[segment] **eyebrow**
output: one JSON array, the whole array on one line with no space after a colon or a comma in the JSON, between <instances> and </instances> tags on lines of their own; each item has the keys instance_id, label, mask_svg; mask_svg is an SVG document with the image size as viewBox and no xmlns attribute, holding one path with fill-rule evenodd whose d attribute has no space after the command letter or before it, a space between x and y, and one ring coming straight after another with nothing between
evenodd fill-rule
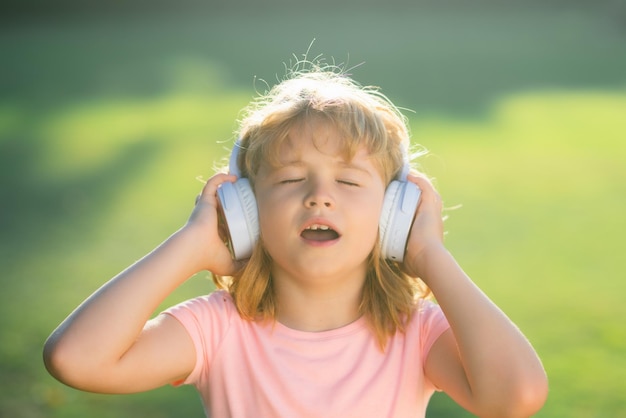
<instances>
[{"instance_id":1,"label":"eyebrow","mask_svg":"<svg viewBox=\"0 0 626 418\"><path fill-rule=\"evenodd\" d=\"M348 169L352 169L363 172L369 175L371 175L370 171L358 164L356 164L352 161L346 161L342 159L337 159L336 164L342 168ZM296 157L296 158L288 160L280 161L278 165L274 168L278 169L293 166L297 167L307 165L300 157Z\"/></svg>"},{"instance_id":2,"label":"eyebrow","mask_svg":"<svg viewBox=\"0 0 626 418\"><path fill-rule=\"evenodd\" d=\"M351 169L356 170L365 174L369 176L370 177L372 177L372 173L364 167L358 164L355 164L351 161L347 162L343 161L338 163L340 164L339 165L346 169Z\"/></svg>"},{"instance_id":3,"label":"eyebrow","mask_svg":"<svg viewBox=\"0 0 626 418\"><path fill-rule=\"evenodd\" d=\"M370 178L374 178L376 174L380 174L379 170L376 168L375 164L371 165L375 172L372 172L362 165L354 162L354 158L347 160L343 157L337 156L335 160L335 164L342 169L354 170L364 174ZM272 171L279 170L290 167L299 168L305 166L306 162L303 160L302 156L299 152L297 155L292 155L285 159L278 158L275 162L277 164L271 163L269 165ZM368 161L372 161L369 158Z\"/></svg>"},{"instance_id":4,"label":"eyebrow","mask_svg":"<svg viewBox=\"0 0 626 418\"><path fill-rule=\"evenodd\" d=\"M277 159L278 165L278 167L290 166L295 165L304 165L304 164L303 160L299 157L298 157L288 160Z\"/></svg>"}]
</instances>

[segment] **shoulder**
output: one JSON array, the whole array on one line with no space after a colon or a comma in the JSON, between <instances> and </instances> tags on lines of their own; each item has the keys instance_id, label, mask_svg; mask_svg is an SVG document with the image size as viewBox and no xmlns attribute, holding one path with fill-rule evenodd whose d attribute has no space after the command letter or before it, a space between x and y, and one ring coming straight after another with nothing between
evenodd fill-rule
<instances>
[{"instance_id":1,"label":"shoulder","mask_svg":"<svg viewBox=\"0 0 626 418\"><path fill-rule=\"evenodd\" d=\"M187 300L164 311L163 313L175 318L183 327L192 341L196 353L195 366L184 383L190 383L199 384L205 380L208 372L208 368L219 349L221 344L231 328L233 322L238 317L236 309L230 296L226 291L219 290L206 295Z\"/></svg>"},{"instance_id":2,"label":"shoulder","mask_svg":"<svg viewBox=\"0 0 626 418\"><path fill-rule=\"evenodd\" d=\"M205 308L228 309L234 308L234 304L231 296L226 290L217 290L205 295L196 297L185 301L171 307L166 312L174 311L182 309L200 309Z\"/></svg>"},{"instance_id":3,"label":"shoulder","mask_svg":"<svg viewBox=\"0 0 626 418\"><path fill-rule=\"evenodd\" d=\"M411 315L410 322L414 326L419 326L419 324L423 324L442 319L446 319L439 305L433 300L429 298L419 298L415 303L415 307Z\"/></svg>"},{"instance_id":4,"label":"shoulder","mask_svg":"<svg viewBox=\"0 0 626 418\"><path fill-rule=\"evenodd\" d=\"M419 339L422 353L427 354L434 343L450 326L443 312L438 304L434 301L430 299L420 298L417 302L407 328L407 333L412 334Z\"/></svg>"},{"instance_id":5,"label":"shoulder","mask_svg":"<svg viewBox=\"0 0 626 418\"><path fill-rule=\"evenodd\" d=\"M223 290L218 290L206 295L200 296L180 303L171 307L163 312L174 317L184 324L188 328L193 323L203 326L209 325L214 329L222 327L230 322L237 312L232 299L229 293Z\"/></svg>"},{"instance_id":6,"label":"shoulder","mask_svg":"<svg viewBox=\"0 0 626 418\"><path fill-rule=\"evenodd\" d=\"M423 320L430 319L434 317L443 316L443 313L440 307L434 299L428 298L419 298L416 303L416 307L413 315L419 317Z\"/></svg>"}]
</instances>

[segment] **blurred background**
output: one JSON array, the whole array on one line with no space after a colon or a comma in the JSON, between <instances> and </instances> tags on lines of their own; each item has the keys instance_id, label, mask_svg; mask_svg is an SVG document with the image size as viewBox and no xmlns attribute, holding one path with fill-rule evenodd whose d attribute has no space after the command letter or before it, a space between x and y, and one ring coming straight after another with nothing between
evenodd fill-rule
<instances>
[{"instance_id":1,"label":"blurred background","mask_svg":"<svg viewBox=\"0 0 626 418\"><path fill-rule=\"evenodd\" d=\"M201 401L192 388L163 388L146 394L115 396L82 393L64 386L47 375L40 357L43 342L56 325L97 287L158 244L185 222L201 183L228 152L240 110L268 83L273 84L295 60L323 54L327 61L346 65L359 83L379 86L410 118L414 143L431 150L420 162L441 191L447 208L447 245L478 284L520 326L540 354L550 378L551 394L540 417L626 417L626 320L624 254L626 196L626 6L625 1L445 1L361 0L304 2L281 0L251 1L183 0L176 2L137 0L121 2L23 0L2 2L0 26L0 417L202 417ZM163 307L212 290L208 273L192 278L165 302ZM470 417L442 394L433 396L428 417Z\"/></svg>"}]
</instances>

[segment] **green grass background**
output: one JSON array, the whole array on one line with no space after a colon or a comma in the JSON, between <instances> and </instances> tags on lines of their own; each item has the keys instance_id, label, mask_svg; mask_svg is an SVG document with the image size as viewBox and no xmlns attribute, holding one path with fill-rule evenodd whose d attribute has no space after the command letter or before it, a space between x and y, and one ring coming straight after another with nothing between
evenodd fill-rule
<instances>
[{"instance_id":1,"label":"green grass background","mask_svg":"<svg viewBox=\"0 0 626 418\"><path fill-rule=\"evenodd\" d=\"M551 393L540 417L626 417L626 286L623 273L626 199L626 23L622 8L487 7L476 8L341 9L297 9L179 13L37 17L4 22L0 28L0 181L0 417L152 417L203 416L199 399L192 388L164 388L145 394L118 396L87 394L63 386L46 374L40 357L43 340L68 313L102 283L148 251L185 222L201 185L196 178L209 176L226 153L241 108L253 97L254 91L284 73L282 63L303 55L314 38L310 58L320 53L352 66L354 77L365 84L378 84L410 117L414 142L431 150L420 162L439 187L447 207L447 244L472 277L524 331L539 352L550 377ZM199 274L174 293L162 307L212 290L208 274ZM441 393L431 401L428 417L469 417Z\"/></svg>"}]
</instances>

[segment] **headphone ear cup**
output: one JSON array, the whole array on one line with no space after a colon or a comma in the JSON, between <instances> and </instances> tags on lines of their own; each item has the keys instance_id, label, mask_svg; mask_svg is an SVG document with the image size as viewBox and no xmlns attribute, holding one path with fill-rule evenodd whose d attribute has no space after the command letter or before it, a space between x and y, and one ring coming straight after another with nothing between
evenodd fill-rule
<instances>
[{"instance_id":1,"label":"headphone ear cup","mask_svg":"<svg viewBox=\"0 0 626 418\"><path fill-rule=\"evenodd\" d=\"M217 194L228 232L229 248L234 259L239 260L249 258L259 236L259 231L258 210L255 197L251 186L247 178L242 178L233 183L225 182L218 189Z\"/></svg>"},{"instance_id":2,"label":"headphone ear cup","mask_svg":"<svg viewBox=\"0 0 626 418\"><path fill-rule=\"evenodd\" d=\"M388 230L391 223L391 219L393 212L392 208L397 206L396 202L400 183L399 181L392 181L386 189L383 202L379 223L379 236L382 258L388 258L388 247L387 243L389 238Z\"/></svg>"},{"instance_id":3,"label":"headphone ear cup","mask_svg":"<svg viewBox=\"0 0 626 418\"><path fill-rule=\"evenodd\" d=\"M420 190L414 183L399 181L392 181L386 189L379 224L379 233L382 256L387 259L399 262L403 261L406 245L421 193Z\"/></svg>"}]
</instances>

